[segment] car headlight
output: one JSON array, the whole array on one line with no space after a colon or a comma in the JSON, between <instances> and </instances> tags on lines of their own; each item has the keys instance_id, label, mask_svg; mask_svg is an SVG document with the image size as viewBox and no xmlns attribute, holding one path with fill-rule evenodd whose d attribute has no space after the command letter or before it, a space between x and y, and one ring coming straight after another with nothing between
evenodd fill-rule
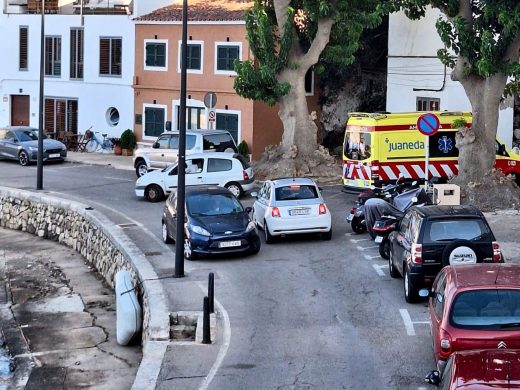
<instances>
[{"instance_id":1,"label":"car headlight","mask_svg":"<svg viewBox=\"0 0 520 390\"><path fill-rule=\"evenodd\" d=\"M211 234L205 229L197 225L191 225L191 230L195 233L205 236L211 236Z\"/></svg>"},{"instance_id":2,"label":"car headlight","mask_svg":"<svg viewBox=\"0 0 520 390\"><path fill-rule=\"evenodd\" d=\"M32 152L36 151L39 149L36 147L32 146L28 146L28 150Z\"/></svg>"},{"instance_id":3,"label":"car headlight","mask_svg":"<svg viewBox=\"0 0 520 390\"><path fill-rule=\"evenodd\" d=\"M247 226L246 231L247 232L249 232L253 230L256 230L256 225L254 221L250 221Z\"/></svg>"}]
</instances>

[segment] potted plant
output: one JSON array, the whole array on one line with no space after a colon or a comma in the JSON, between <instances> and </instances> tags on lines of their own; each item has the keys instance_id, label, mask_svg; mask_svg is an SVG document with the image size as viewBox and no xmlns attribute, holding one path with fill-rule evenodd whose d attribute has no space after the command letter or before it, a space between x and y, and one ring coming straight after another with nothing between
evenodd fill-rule
<instances>
[{"instance_id":1,"label":"potted plant","mask_svg":"<svg viewBox=\"0 0 520 390\"><path fill-rule=\"evenodd\" d=\"M136 137L134 133L131 129L127 129L121 134L120 141L120 145L122 149L122 155L127 156L132 156L133 154L133 150L135 147L137 143L137 141Z\"/></svg>"},{"instance_id":2,"label":"potted plant","mask_svg":"<svg viewBox=\"0 0 520 390\"><path fill-rule=\"evenodd\" d=\"M115 137L110 139L113 145L114 154L117 155L122 155L121 140L122 139L118 138Z\"/></svg>"},{"instance_id":3,"label":"potted plant","mask_svg":"<svg viewBox=\"0 0 520 390\"><path fill-rule=\"evenodd\" d=\"M239 153L240 154L245 157L248 158L249 158L249 148L247 142L244 140L242 140L238 146L237 148Z\"/></svg>"}]
</instances>

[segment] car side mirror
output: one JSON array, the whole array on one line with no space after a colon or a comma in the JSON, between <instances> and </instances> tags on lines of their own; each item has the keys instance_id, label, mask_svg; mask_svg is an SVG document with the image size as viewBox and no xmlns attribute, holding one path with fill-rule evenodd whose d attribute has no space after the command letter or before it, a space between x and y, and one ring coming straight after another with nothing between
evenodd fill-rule
<instances>
[{"instance_id":1,"label":"car side mirror","mask_svg":"<svg viewBox=\"0 0 520 390\"><path fill-rule=\"evenodd\" d=\"M252 209L253 211L253 208L249 206L245 208L246 213L249 213L247 214L251 213Z\"/></svg>"},{"instance_id":2,"label":"car side mirror","mask_svg":"<svg viewBox=\"0 0 520 390\"><path fill-rule=\"evenodd\" d=\"M427 297L431 297L435 294L427 289L420 289L418 293L420 297L427 298Z\"/></svg>"},{"instance_id":3,"label":"car side mirror","mask_svg":"<svg viewBox=\"0 0 520 390\"><path fill-rule=\"evenodd\" d=\"M160 146L159 142L155 142L152 146L152 148L156 149L160 148Z\"/></svg>"},{"instance_id":4,"label":"car side mirror","mask_svg":"<svg viewBox=\"0 0 520 390\"><path fill-rule=\"evenodd\" d=\"M430 371L425 378L425 382L436 386L440 383L441 378L440 373L438 370L432 370L434 371Z\"/></svg>"},{"instance_id":5,"label":"car side mirror","mask_svg":"<svg viewBox=\"0 0 520 390\"><path fill-rule=\"evenodd\" d=\"M258 198L258 192L254 191L250 193L251 197Z\"/></svg>"}]
</instances>

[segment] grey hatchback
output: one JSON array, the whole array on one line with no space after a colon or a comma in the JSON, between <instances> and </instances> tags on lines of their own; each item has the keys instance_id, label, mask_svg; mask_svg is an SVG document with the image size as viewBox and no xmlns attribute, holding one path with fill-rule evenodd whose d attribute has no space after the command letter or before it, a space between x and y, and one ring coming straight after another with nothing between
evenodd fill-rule
<instances>
[{"instance_id":1,"label":"grey hatchback","mask_svg":"<svg viewBox=\"0 0 520 390\"><path fill-rule=\"evenodd\" d=\"M16 160L23 166L27 166L32 162L37 162L38 140L38 129L22 126L8 127L0 128L0 158ZM61 142L48 138L43 138L43 161L63 161L67 155L67 150L65 145Z\"/></svg>"}]
</instances>

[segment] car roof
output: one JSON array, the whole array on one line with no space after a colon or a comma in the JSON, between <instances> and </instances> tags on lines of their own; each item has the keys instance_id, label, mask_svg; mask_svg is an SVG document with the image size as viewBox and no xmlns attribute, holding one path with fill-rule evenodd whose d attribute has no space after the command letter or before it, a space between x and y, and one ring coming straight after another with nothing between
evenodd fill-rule
<instances>
[{"instance_id":1,"label":"car roof","mask_svg":"<svg viewBox=\"0 0 520 390\"><path fill-rule=\"evenodd\" d=\"M491 264L480 264L449 266L447 268L447 272L452 274L454 283L457 288L478 287L520 287L519 283L520 277L520 264Z\"/></svg>"},{"instance_id":2,"label":"car roof","mask_svg":"<svg viewBox=\"0 0 520 390\"><path fill-rule=\"evenodd\" d=\"M290 185L296 183L296 184L305 185L316 185L316 183L311 178L303 177L287 177L283 178L279 178L271 179L271 183L272 181L276 187L278 187Z\"/></svg>"},{"instance_id":3,"label":"car roof","mask_svg":"<svg viewBox=\"0 0 520 390\"><path fill-rule=\"evenodd\" d=\"M185 191L186 195L193 195L206 194L210 195L225 194L227 195L232 193L227 189L216 185L199 185L195 186L186 186Z\"/></svg>"},{"instance_id":4,"label":"car roof","mask_svg":"<svg viewBox=\"0 0 520 390\"><path fill-rule=\"evenodd\" d=\"M420 216L428 218L457 217L483 217L482 213L479 209L474 206L470 205L459 205L455 206L449 205L425 205L423 206L415 206L409 209L411 210L415 210Z\"/></svg>"},{"instance_id":5,"label":"car roof","mask_svg":"<svg viewBox=\"0 0 520 390\"><path fill-rule=\"evenodd\" d=\"M193 153L187 154L185 158L186 160L190 159L199 158L210 158L214 157L226 159L231 159L236 158L237 153L233 152L215 152L209 151L207 152Z\"/></svg>"},{"instance_id":6,"label":"car roof","mask_svg":"<svg viewBox=\"0 0 520 390\"><path fill-rule=\"evenodd\" d=\"M198 129L196 130L186 130L186 134L200 134L204 135L221 134L229 134L229 132L225 130L212 130L202 129ZM162 133L161 135L170 134L179 134L179 131L167 131Z\"/></svg>"},{"instance_id":7,"label":"car roof","mask_svg":"<svg viewBox=\"0 0 520 390\"><path fill-rule=\"evenodd\" d=\"M482 385L478 388L496 388L496 385L503 385L520 384L520 351L515 350L497 349L489 349L481 350L470 350L455 352L452 359L455 365L455 376L458 388L464 388L468 385ZM500 386L500 388L509 388L509 386Z\"/></svg>"}]
</instances>

